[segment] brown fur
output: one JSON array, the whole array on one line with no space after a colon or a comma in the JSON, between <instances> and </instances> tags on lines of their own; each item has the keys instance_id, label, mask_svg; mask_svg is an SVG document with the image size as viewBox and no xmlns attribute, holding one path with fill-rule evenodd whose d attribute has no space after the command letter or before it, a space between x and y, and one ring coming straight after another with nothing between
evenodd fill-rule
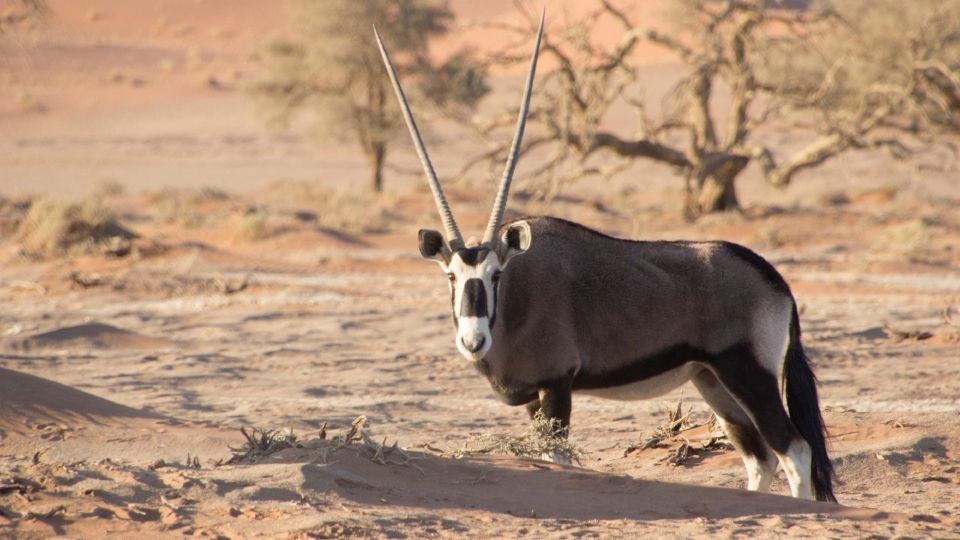
<instances>
[{"instance_id":1,"label":"brown fur","mask_svg":"<svg viewBox=\"0 0 960 540\"><path fill-rule=\"evenodd\" d=\"M533 240L528 250L514 259L502 274L498 306L499 320L493 330L493 346L485 357L492 377L533 384L572 372L603 373L682 343L715 354L738 342L747 341L756 307L774 294L788 307L794 300L780 294L753 265L730 253L722 242L641 242L615 239L554 217L525 218L531 228Z\"/></svg>"}]
</instances>

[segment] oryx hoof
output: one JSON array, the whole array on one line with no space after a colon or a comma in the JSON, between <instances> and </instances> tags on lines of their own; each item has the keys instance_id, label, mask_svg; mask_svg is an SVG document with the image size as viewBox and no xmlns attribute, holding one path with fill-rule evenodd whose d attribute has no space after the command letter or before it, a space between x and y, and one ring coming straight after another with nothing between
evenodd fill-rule
<instances>
[{"instance_id":1,"label":"oryx hoof","mask_svg":"<svg viewBox=\"0 0 960 540\"><path fill-rule=\"evenodd\" d=\"M554 452L546 452L541 455L542 460L557 464L564 465L571 465L571 461L568 457L558 454Z\"/></svg>"}]
</instances>

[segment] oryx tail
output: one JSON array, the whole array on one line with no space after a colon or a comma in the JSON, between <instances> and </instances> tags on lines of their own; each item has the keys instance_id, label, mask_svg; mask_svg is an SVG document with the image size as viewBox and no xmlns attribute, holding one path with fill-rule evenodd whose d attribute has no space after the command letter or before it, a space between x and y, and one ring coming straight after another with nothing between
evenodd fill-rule
<instances>
[{"instance_id":1,"label":"oryx tail","mask_svg":"<svg viewBox=\"0 0 960 540\"><path fill-rule=\"evenodd\" d=\"M835 474L826 450L826 431L819 403L816 379L800 341L801 335L798 310L794 304L789 333L789 341L783 367L783 375L787 406L790 419L812 449L811 482L816 500L837 502L831 486Z\"/></svg>"}]
</instances>

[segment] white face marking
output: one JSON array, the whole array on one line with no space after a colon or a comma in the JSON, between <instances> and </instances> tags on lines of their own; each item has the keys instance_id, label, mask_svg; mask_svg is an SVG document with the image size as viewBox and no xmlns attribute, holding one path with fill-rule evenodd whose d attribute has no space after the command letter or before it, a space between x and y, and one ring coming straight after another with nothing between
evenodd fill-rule
<instances>
[{"instance_id":1,"label":"white face marking","mask_svg":"<svg viewBox=\"0 0 960 540\"><path fill-rule=\"evenodd\" d=\"M491 347L493 341L490 328L491 316L495 316L496 304L495 292L497 289L495 281L505 265L501 265L496 253L489 251L483 260L471 265L464 262L460 252L455 253L448 265L440 264L450 278L450 284L453 301L453 312L458 326L455 342L458 349L465 358L475 362L481 360ZM464 304L469 301L464 298L464 292L469 280L481 280L486 297L486 314L478 316L464 314ZM468 305L466 311L471 311Z\"/></svg>"}]
</instances>

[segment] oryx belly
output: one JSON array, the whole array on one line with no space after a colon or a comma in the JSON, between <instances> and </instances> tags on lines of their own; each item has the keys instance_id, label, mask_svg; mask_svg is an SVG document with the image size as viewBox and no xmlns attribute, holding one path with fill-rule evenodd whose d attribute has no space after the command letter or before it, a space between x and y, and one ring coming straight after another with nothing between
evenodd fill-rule
<instances>
[{"instance_id":1,"label":"oryx belly","mask_svg":"<svg viewBox=\"0 0 960 540\"><path fill-rule=\"evenodd\" d=\"M608 399L628 401L641 400L658 397L671 391L688 381L704 367L696 362L689 362L681 366L652 377L622 385L599 388L583 389L575 390L575 393L589 395Z\"/></svg>"}]
</instances>

